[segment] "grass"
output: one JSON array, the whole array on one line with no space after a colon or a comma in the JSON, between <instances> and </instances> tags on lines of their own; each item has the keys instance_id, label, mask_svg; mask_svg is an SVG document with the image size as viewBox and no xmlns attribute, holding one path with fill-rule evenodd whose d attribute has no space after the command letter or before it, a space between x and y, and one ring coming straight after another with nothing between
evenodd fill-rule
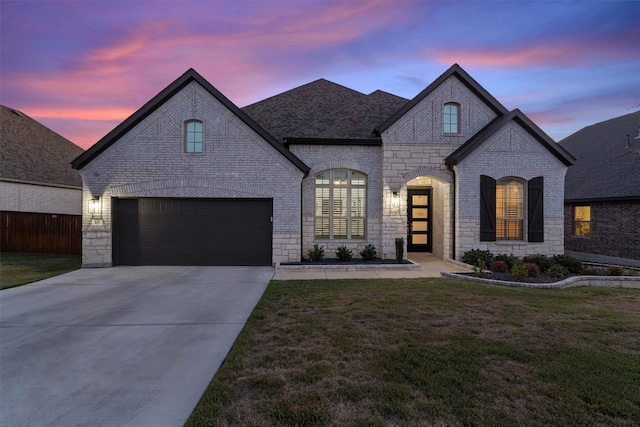
<instances>
[{"instance_id":1,"label":"grass","mask_svg":"<svg viewBox=\"0 0 640 427\"><path fill-rule=\"evenodd\" d=\"M5 252L0 255L0 289L5 289L22 285L55 276L81 268L81 257L77 255L44 254L38 253L15 253Z\"/></svg>"},{"instance_id":2,"label":"grass","mask_svg":"<svg viewBox=\"0 0 640 427\"><path fill-rule=\"evenodd\" d=\"M270 285L185 426L315 426L334 425L357 426L419 425L450 426L507 426L524 425L623 426L640 425L640 294L637 290L588 288L546 290L502 287L440 278L395 280L272 281Z\"/></svg>"}]
</instances>

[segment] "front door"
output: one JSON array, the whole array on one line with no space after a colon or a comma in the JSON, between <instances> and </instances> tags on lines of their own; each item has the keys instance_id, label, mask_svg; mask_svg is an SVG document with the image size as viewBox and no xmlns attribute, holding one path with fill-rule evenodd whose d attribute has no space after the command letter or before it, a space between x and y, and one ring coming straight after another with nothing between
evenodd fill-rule
<instances>
[{"instance_id":1,"label":"front door","mask_svg":"<svg viewBox=\"0 0 640 427\"><path fill-rule=\"evenodd\" d=\"M408 252L432 252L431 237L431 189L426 189L414 190L408 189L408 196L407 210L408 226L407 248Z\"/></svg>"}]
</instances>

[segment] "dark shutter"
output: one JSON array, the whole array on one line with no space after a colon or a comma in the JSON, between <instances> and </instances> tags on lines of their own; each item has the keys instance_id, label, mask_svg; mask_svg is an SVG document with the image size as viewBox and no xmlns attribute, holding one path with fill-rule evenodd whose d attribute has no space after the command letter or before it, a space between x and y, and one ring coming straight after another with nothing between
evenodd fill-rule
<instances>
[{"instance_id":1,"label":"dark shutter","mask_svg":"<svg viewBox=\"0 0 640 427\"><path fill-rule=\"evenodd\" d=\"M496 180L486 175L480 175L480 241L496 241Z\"/></svg>"},{"instance_id":2,"label":"dark shutter","mask_svg":"<svg viewBox=\"0 0 640 427\"><path fill-rule=\"evenodd\" d=\"M528 183L528 242L544 242L544 220L543 197L543 176L531 179Z\"/></svg>"}]
</instances>

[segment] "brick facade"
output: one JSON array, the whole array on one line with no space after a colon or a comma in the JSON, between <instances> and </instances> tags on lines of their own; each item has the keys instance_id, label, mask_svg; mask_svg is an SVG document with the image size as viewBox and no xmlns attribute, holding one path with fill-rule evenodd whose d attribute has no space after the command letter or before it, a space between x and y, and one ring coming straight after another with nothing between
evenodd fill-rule
<instances>
[{"instance_id":1,"label":"brick facade","mask_svg":"<svg viewBox=\"0 0 640 427\"><path fill-rule=\"evenodd\" d=\"M581 204L565 204L564 212L565 250L615 257L640 260L640 200L635 200L623 201L594 202ZM574 206L584 206L591 205L591 233L590 237L574 236L573 210Z\"/></svg>"},{"instance_id":2,"label":"brick facade","mask_svg":"<svg viewBox=\"0 0 640 427\"><path fill-rule=\"evenodd\" d=\"M0 181L0 211L9 211L59 214L76 215L81 215L82 197L82 193L81 189L68 186L62 186Z\"/></svg>"},{"instance_id":3,"label":"brick facade","mask_svg":"<svg viewBox=\"0 0 640 427\"><path fill-rule=\"evenodd\" d=\"M273 263L300 259L300 183L303 173L196 82L192 82L138 124L81 170L84 185L83 200L83 266L108 266L112 264L112 230L111 197L177 197L272 198L274 207L273 224ZM204 131L204 153L190 154L184 153L183 144L184 121L192 119L202 120ZM101 197L102 212L98 218L91 214L88 206L91 196Z\"/></svg>"},{"instance_id":4,"label":"brick facade","mask_svg":"<svg viewBox=\"0 0 640 427\"><path fill-rule=\"evenodd\" d=\"M112 266L112 198L164 197L185 198L268 198L273 200L272 263L299 261L316 244L324 246L326 257L333 257L337 246L345 245L357 255L367 244L375 245L379 257L395 259L395 239L405 237L405 254L407 241L407 197L409 188L431 189L431 243L434 256L459 259L466 250L478 248L521 256L536 253L551 255L563 252L563 198L565 165L526 130L504 113L505 109L466 77L448 73L407 107L393 123L379 129L380 145L371 137L366 143L313 140L292 142L286 153L258 128L241 119L243 115L195 80L182 87L80 168L83 180L83 265L88 266ZM532 244L527 242L486 243L479 240L479 175L488 175L497 179L509 176L525 180L544 176L544 205L545 225L544 242ZM366 238L359 240L323 240L315 238L315 174L329 169L351 169L367 175ZM185 153L183 147L184 122L193 119L203 122L203 153ZM502 126L460 161L449 166L445 160L496 121ZM443 106L450 101L460 106L460 133L443 134ZM98 215L88 212L91 196L99 196L103 211Z\"/></svg>"},{"instance_id":5,"label":"brick facade","mask_svg":"<svg viewBox=\"0 0 640 427\"><path fill-rule=\"evenodd\" d=\"M335 257L335 252L338 247L343 245L352 250L356 257L367 244L371 244L378 248L382 248L381 235L382 203L381 178L381 146L339 146L295 145L291 147L291 151L308 165L311 169L308 176L302 181L303 205L302 240L302 254L305 258L309 251L316 244L323 246L327 257ZM330 169L349 169L361 172L367 175L367 203L366 238L361 240L332 240L316 239L314 230L315 218L314 210L315 206L315 174Z\"/></svg>"},{"instance_id":6,"label":"brick facade","mask_svg":"<svg viewBox=\"0 0 640 427\"><path fill-rule=\"evenodd\" d=\"M489 250L495 254L500 253L512 254L519 257L535 254L554 255L564 253L563 230L564 177L567 167L541 145L530 135L515 123L511 122L503 128L455 167L457 178L456 204L458 208L456 238L456 256L459 260L463 253L471 249ZM527 242L526 231L527 227L525 218L525 235L523 241L514 242L508 241L480 242L480 191L479 179L480 175L487 175L497 180L506 177L515 177L526 181L539 176L544 177L544 241L537 243Z\"/></svg>"}]
</instances>

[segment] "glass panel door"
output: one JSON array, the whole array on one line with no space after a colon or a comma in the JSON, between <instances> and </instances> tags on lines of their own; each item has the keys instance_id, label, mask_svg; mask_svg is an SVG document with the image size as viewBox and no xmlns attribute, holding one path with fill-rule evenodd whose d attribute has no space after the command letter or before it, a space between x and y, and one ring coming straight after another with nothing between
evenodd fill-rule
<instances>
[{"instance_id":1,"label":"glass panel door","mask_svg":"<svg viewBox=\"0 0 640 427\"><path fill-rule=\"evenodd\" d=\"M432 252L431 237L431 189L421 189L419 190L408 190L407 215L408 226L407 249L410 252Z\"/></svg>"}]
</instances>

